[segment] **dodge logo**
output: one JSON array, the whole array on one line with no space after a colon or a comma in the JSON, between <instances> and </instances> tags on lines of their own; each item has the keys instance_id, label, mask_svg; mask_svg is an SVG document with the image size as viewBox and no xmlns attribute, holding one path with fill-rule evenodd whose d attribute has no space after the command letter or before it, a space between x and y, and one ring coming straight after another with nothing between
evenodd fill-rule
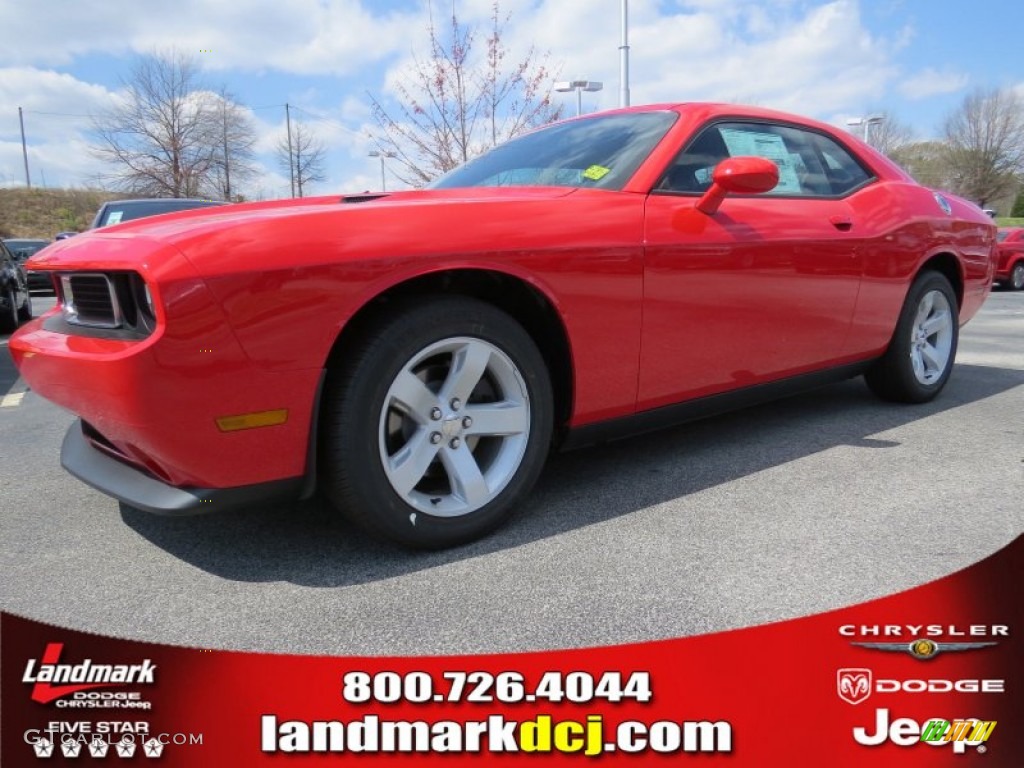
<instances>
[{"instance_id":1,"label":"dodge logo","mask_svg":"<svg viewBox=\"0 0 1024 768\"><path fill-rule=\"evenodd\" d=\"M837 693L841 699L855 705L864 701L870 696L872 689L872 670L864 668L844 668L837 671Z\"/></svg>"}]
</instances>

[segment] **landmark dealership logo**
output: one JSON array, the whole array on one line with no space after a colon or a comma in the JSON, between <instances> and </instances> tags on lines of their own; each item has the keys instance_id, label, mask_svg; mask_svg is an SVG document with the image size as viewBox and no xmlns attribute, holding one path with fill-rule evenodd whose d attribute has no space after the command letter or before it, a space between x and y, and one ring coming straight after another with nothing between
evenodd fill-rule
<instances>
[{"instance_id":1,"label":"landmark dealership logo","mask_svg":"<svg viewBox=\"0 0 1024 768\"><path fill-rule=\"evenodd\" d=\"M22 679L23 683L32 684L31 700L44 704L48 704L64 697L99 688L106 688L130 685L148 685L154 683L156 665L148 658L137 664L97 664L88 658L76 664L60 663L63 647L63 643L48 643L40 660L30 659L27 663Z\"/></svg>"}]
</instances>

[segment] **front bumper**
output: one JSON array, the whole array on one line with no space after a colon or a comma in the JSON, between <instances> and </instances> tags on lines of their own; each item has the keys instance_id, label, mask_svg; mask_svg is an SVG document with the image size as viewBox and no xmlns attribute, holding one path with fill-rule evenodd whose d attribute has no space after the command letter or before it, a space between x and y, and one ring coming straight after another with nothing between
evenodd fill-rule
<instances>
[{"instance_id":1,"label":"front bumper","mask_svg":"<svg viewBox=\"0 0 1024 768\"><path fill-rule=\"evenodd\" d=\"M102 444L128 464L170 486L181 488L232 488L258 485L305 475L311 457L309 449L318 386L323 370L269 372L250 363L235 343L229 328L215 316L205 322L199 311L181 337L159 330L145 340L131 341L64 334L46 329L49 316L30 322L11 338L9 349L20 372L33 391L74 413L90 426ZM272 426L223 432L218 425L218 419L275 410L287 411L286 422Z\"/></svg>"},{"instance_id":2,"label":"front bumper","mask_svg":"<svg viewBox=\"0 0 1024 768\"><path fill-rule=\"evenodd\" d=\"M76 420L69 429L62 444L61 463L66 470L90 486L131 506L152 513L176 516L227 510L280 499L297 499L304 494L304 477L298 477L232 488L175 487L105 454L94 446L83 432L81 420Z\"/></svg>"}]
</instances>

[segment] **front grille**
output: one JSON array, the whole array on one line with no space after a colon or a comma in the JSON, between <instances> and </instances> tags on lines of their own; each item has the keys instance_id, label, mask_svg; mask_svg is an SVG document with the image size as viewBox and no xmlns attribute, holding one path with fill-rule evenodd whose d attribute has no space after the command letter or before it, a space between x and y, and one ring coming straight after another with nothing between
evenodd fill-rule
<instances>
[{"instance_id":1,"label":"front grille","mask_svg":"<svg viewBox=\"0 0 1024 768\"><path fill-rule=\"evenodd\" d=\"M97 274L72 274L62 276L64 302L68 323L104 328L119 328L122 322L120 305L113 285L107 275Z\"/></svg>"},{"instance_id":2,"label":"front grille","mask_svg":"<svg viewBox=\"0 0 1024 768\"><path fill-rule=\"evenodd\" d=\"M129 271L53 273L61 312L44 320L44 328L51 331L73 335L130 340L141 340L150 335L156 328L157 323L152 294L141 275Z\"/></svg>"}]
</instances>

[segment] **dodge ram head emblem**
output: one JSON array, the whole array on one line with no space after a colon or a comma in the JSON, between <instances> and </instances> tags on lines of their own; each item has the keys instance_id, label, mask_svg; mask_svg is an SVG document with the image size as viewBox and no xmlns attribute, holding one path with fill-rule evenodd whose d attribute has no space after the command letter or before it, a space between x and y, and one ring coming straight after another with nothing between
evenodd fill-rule
<instances>
[{"instance_id":1,"label":"dodge ram head emblem","mask_svg":"<svg viewBox=\"0 0 1024 768\"><path fill-rule=\"evenodd\" d=\"M844 668L837 671L837 692L840 698L854 705L861 703L870 696L872 688L872 670L864 668Z\"/></svg>"}]
</instances>

